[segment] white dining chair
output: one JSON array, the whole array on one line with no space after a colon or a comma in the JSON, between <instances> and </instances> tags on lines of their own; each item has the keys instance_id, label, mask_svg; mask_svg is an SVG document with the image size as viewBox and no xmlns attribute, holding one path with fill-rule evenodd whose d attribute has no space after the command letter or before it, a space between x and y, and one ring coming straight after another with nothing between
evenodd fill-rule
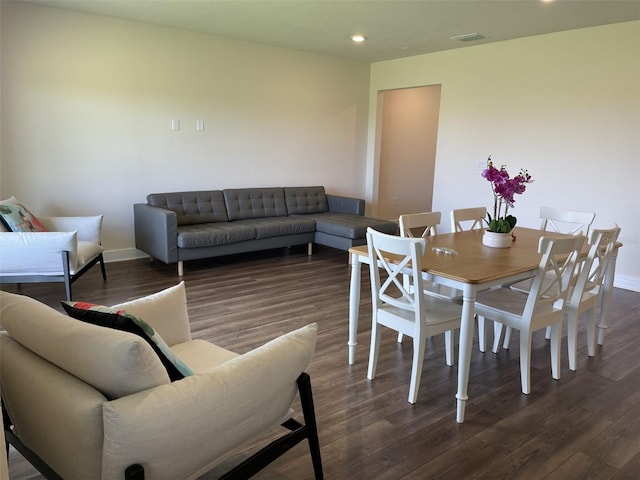
<instances>
[{"instance_id":1,"label":"white dining chair","mask_svg":"<svg viewBox=\"0 0 640 480\"><path fill-rule=\"evenodd\" d=\"M470 208L453 209L450 215L452 232L459 232L467 230L483 228L486 217L486 207L472 207Z\"/></svg>"},{"instance_id":2,"label":"white dining chair","mask_svg":"<svg viewBox=\"0 0 640 480\"><path fill-rule=\"evenodd\" d=\"M454 363L454 330L460 328L462 306L424 294L421 260L427 245L427 239L409 238L383 234L370 228L366 231L370 269L372 300L372 326L370 351L367 378L373 380L376 374L382 330L385 327L413 338L413 357L408 402L414 404L417 400L423 365L427 337L445 333L446 364L450 366ZM402 278L404 274L409 274L412 288L406 288ZM382 269L385 273L384 278L379 274Z\"/></svg>"},{"instance_id":3,"label":"white dining chair","mask_svg":"<svg viewBox=\"0 0 640 480\"><path fill-rule=\"evenodd\" d=\"M485 207L471 207L469 208L453 209L450 214L451 226L452 232L461 232L466 230L481 229L484 227L487 212ZM478 317L477 318L479 343L479 348L481 352L486 352L486 337L484 320Z\"/></svg>"},{"instance_id":4,"label":"white dining chair","mask_svg":"<svg viewBox=\"0 0 640 480\"><path fill-rule=\"evenodd\" d=\"M586 237L593 222L595 217L595 212L569 210L545 206L541 206L539 216L541 219L541 230L572 235L582 234ZM514 283L510 287L515 290L527 294L531 287L532 279L528 279ZM504 337L503 348L508 348L511 334L511 330L507 328ZM546 329L545 336L546 340L550 338L550 330ZM495 335L494 340L493 352L496 353L499 348L495 343ZM494 332L497 331L494 324Z\"/></svg>"},{"instance_id":5,"label":"white dining chair","mask_svg":"<svg viewBox=\"0 0 640 480\"><path fill-rule=\"evenodd\" d=\"M580 316L584 314L586 323L587 343L588 356L594 357L596 346L596 321L598 309L598 302L605 274L621 229L617 225L609 229L593 229L589 236L590 249L586 259L579 266L580 270L576 282L572 287L568 297L566 308L567 320L567 339L569 363L570 370L575 371L577 360L577 337L578 323Z\"/></svg>"},{"instance_id":6,"label":"white dining chair","mask_svg":"<svg viewBox=\"0 0 640 480\"><path fill-rule=\"evenodd\" d=\"M581 234L587 236L589 232L590 227L594 220L595 216L595 212L568 210L545 206L541 206L540 211L541 225L540 230L573 235Z\"/></svg>"},{"instance_id":7,"label":"white dining chair","mask_svg":"<svg viewBox=\"0 0 640 480\"><path fill-rule=\"evenodd\" d=\"M528 295L506 288L496 289L482 292L476 297L475 311L478 316L493 319L496 326L505 325L520 330L520 353L521 387L524 394L530 394L530 369L532 332L551 326L551 361L552 375L554 379L560 379L561 337L564 306L578 256L584 242L584 236L561 237L544 236L540 238L538 249L541 259Z\"/></svg>"},{"instance_id":8,"label":"white dining chair","mask_svg":"<svg viewBox=\"0 0 640 480\"><path fill-rule=\"evenodd\" d=\"M423 213L406 214L400 215L399 219L400 233L401 237L418 238L425 238L437 234L437 227L441 221L441 212L421 212ZM462 304L462 292L456 289L451 288L431 281L423 280L424 293L428 295ZM403 278L406 285L408 287L409 276L405 275ZM399 332L398 337L398 343L402 342L403 334Z\"/></svg>"}]
</instances>

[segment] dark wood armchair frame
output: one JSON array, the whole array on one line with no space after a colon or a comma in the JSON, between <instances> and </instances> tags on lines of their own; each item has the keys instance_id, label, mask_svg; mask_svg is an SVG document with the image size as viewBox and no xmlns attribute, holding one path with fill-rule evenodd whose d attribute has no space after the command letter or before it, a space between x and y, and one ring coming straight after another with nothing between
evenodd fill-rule
<instances>
[{"instance_id":1,"label":"dark wood armchair frame","mask_svg":"<svg viewBox=\"0 0 640 480\"><path fill-rule=\"evenodd\" d=\"M219 480L244 480L251 477L305 439L308 439L315 480L323 480L323 474L319 442L312 394L310 376L304 372L297 378L297 384L304 420L304 425L291 418L281 425L290 431L258 451L219 478ZM27 460L48 480L64 480L36 454L20 441L11 429L12 423L3 405L3 411L6 449L8 454L9 444L13 445L20 454ZM124 480L145 480L144 465L134 464L126 468L124 475Z\"/></svg>"}]
</instances>

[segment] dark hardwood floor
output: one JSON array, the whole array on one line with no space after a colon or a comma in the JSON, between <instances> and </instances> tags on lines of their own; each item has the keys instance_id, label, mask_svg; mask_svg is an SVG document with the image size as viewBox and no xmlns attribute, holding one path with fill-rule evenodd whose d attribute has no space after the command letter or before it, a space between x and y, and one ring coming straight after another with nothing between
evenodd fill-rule
<instances>
[{"instance_id":1,"label":"dark hardwood floor","mask_svg":"<svg viewBox=\"0 0 640 480\"><path fill-rule=\"evenodd\" d=\"M455 423L457 369L445 366L443 336L433 337L428 344L418 404L407 403L412 347L410 339L399 345L393 332L385 331L376 380L366 380L371 309L368 270L363 268L362 301L356 365L347 365L347 329L349 272L347 252L321 247L309 258L304 247L185 263L185 277L193 335L242 354L283 333L314 321L320 326L316 352L308 371L311 375L326 479L603 479L640 479L640 294L615 288L610 313L610 326L595 358L587 358L585 328L579 330L579 358L576 373L568 370L565 333L563 344L562 378L557 382L551 378L548 342L541 331L535 335L532 358L532 393L526 397L520 390L517 331L507 352L481 354L474 343L465 424ZM139 260L107 264L108 281L104 284L96 267L74 285L74 298L109 305L146 295L177 283L176 266ZM307 447L302 443L255 477L259 479L295 480L313 478ZM25 293L57 308L64 293L62 284L24 285L2 285L3 290ZM9 460L11 480L42 478L12 449ZM217 478L212 471L201 479Z\"/></svg>"}]
</instances>

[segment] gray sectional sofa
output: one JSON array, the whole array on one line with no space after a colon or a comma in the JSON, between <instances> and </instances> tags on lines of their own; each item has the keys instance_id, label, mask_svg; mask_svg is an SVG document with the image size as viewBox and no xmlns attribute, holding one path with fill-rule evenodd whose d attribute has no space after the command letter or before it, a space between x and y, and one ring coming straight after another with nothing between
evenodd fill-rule
<instances>
[{"instance_id":1,"label":"gray sectional sofa","mask_svg":"<svg viewBox=\"0 0 640 480\"><path fill-rule=\"evenodd\" d=\"M369 226L384 233L395 234L398 227L396 222L364 216L364 200L355 198L327 194L322 186L305 187L284 187L250 188L148 194L146 204L134 204L134 219L136 248L166 263L178 263L178 274L183 275L183 261L298 245L307 244L311 255L313 243L346 250L350 247L366 243L365 231Z\"/></svg>"}]
</instances>

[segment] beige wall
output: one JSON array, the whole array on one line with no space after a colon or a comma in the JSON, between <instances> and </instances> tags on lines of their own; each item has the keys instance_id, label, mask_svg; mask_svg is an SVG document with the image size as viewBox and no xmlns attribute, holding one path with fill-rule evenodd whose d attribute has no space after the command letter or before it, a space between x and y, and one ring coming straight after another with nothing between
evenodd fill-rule
<instances>
[{"instance_id":1,"label":"beige wall","mask_svg":"<svg viewBox=\"0 0 640 480\"><path fill-rule=\"evenodd\" d=\"M596 212L595 226L606 227L618 222L622 229L621 240L624 244L617 263L616 285L640 291L640 195L637 188L640 175L640 22L630 22L525 38L372 64L370 95L369 144L367 163L367 199L375 205L375 187L378 171L375 144L379 91L441 83L442 89L437 147L433 209L442 211L446 217L453 208L471 206L490 206L491 198L488 182L481 178L475 164L491 154L498 165L506 163L511 174L526 167L536 180L524 195L518 197L514 213L522 226L539 228L538 207L546 205Z\"/></svg>"},{"instance_id":2,"label":"beige wall","mask_svg":"<svg viewBox=\"0 0 640 480\"><path fill-rule=\"evenodd\" d=\"M14 194L36 213L67 215L105 213L104 240L108 258L125 258L133 254L132 203L144 201L147 193L155 192L252 186L323 185L332 193L363 197L365 192L366 127L368 103L369 66L364 63L235 41L207 35L52 8L2 2L1 59L2 139L0 173L0 199ZM181 131L170 130L171 119L180 119ZM196 132L196 120L204 120L204 132Z\"/></svg>"}]
</instances>

